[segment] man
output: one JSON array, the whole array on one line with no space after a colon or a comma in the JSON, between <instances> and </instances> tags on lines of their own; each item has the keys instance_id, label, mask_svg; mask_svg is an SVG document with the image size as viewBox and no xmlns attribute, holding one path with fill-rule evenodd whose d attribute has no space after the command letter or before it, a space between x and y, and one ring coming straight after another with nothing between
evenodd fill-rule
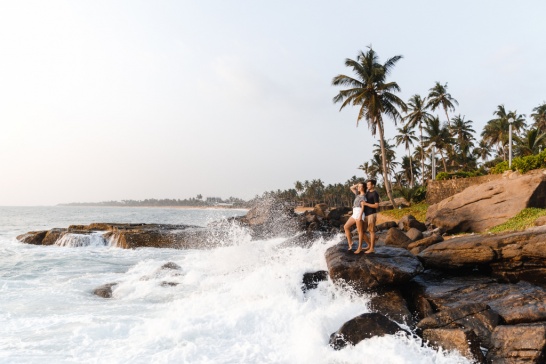
<instances>
[{"instance_id":1,"label":"man","mask_svg":"<svg viewBox=\"0 0 546 364\"><path fill-rule=\"evenodd\" d=\"M368 248L364 253L367 254L374 253L375 237L376 215L380 200L379 195L375 190L376 180L368 180L367 183L366 202L363 202L364 208L365 220L363 226L365 232L366 228L370 234L370 244Z\"/></svg>"}]
</instances>

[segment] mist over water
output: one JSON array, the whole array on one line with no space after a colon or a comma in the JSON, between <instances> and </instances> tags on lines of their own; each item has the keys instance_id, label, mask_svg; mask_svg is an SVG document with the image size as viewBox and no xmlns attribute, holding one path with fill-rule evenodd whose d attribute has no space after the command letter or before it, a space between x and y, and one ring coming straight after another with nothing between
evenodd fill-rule
<instances>
[{"instance_id":1,"label":"mist over water","mask_svg":"<svg viewBox=\"0 0 546 364\"><path fill-rule=\"evenodd\" d=\"M373 338L337 352L328 346L329 335L349 319L368 311L369 297L353 295L350 291L333 285L330 281L321 282L316 289L303 293L301 286L303 273L326 269L324 251L339 240L316 241L311 248L284 247L285 238L252 241L244 229L232 225L227 234L222 234L223 245L209 250L140 249L128 250L93 244L79 247L36 246L17 243L15 236L26 231L95 222L144 222L183 223L203 226L222 217L241 215L245 211L219 210L144 209L80 209L77 215L72 208L0 208L0 362L19 363L97 363L363 363L464 363L468 361L456 354L438 352L404 336ZM114 281L113 298L106 299L93 295L93 288ZM181 269L160 269L167 262L176 263Z\"/></svg>"}]
</instances>

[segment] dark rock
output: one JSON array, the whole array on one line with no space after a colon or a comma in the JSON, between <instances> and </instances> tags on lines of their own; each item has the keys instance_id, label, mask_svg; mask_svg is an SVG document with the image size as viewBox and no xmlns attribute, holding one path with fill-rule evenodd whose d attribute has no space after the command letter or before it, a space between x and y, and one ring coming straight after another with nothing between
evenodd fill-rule
<instances>
[{"instance_id":1,"label":"dark rock","mask_svg":"<svg viewBox=\"0 0 546 364\"><path fill-rule=\"evenodd\" d=\"M409 250L414 254L418 254L419 253L430 246L437 243L444 241L443 237L439 235L435 234L432 234L431 236L415 241L409 244L407 248Z\"/></svg>"},{"instance_id":2,"label":"dark rock","mask_svg":"<svg viewBox=\"0 0 546 364\"><path fill-rule=\"evenodd\" d=\"M421 231L415 228L411 228L406 232L406 236L411 239L412 243L413 242L423 239L423 235ZM409 244L408 245L409 247Z\"/></svg>"},{"instance_id":3,"label":"dark rock","mask_svg":"<svg viewBox=\"0 0 546 364\"><path fill-rule=\"evenodd\" d=\"M499 317L497 313L490 308L487 304L481 303L470 303L447 309L425 318L417 324L417 328L423 330L441 328L462 328L466 330L472 330L479 339L479 343L483 346L488 348L491 347L491 334L499 322Z\"/></svg>"},{"instance_id":4,"label":"dark rock","mask_svg":"<svg viewBox=\"0 0 546 364\"><path fill-rule=\"evenodd\" d=\"M412 215L405 215L400 219L398 223L398 227L402 230L406 232L410 230L412 228L414 228L422 232L427 230L425 224L419 221Z\"/></svg>"},{"instance_id":5,"label":"dark rock","mask_svg":"<svg viewBox=\"0 0 546 364\"><path fill-rule=\"evenodd\" d=\"M321 281L324 281L328 279L328 272L323 270L319 271L310 273L304 273L302 283L302 291L305 292L308 290L316 288Z\"/></svg>"},{"instance_id":6,"label":"dark rock","mask_svg":"<svg viewBox=\"0 0 546 364\"><path fill-rule=\"evenodd\" d=\"M376 231L380 231L387 230L394 227L396 227L399 225L395 222L393 221L389 221L381 224L376 225Z\"/></svg>"},{"instance_id":7,"label":"dark rock","mask_svg":"<svg viewBox=\"0 0 546 364\"><path fill-rule=\"evenodd\" d=\"M413 278L406 288L412 292L414 301L417 297L425 298L434 310L441 311L460 306L462 304L479 303L486 304L493 310L499 314L501 323L506 324L531 323L546 320L546 290L542 288L523 281L516 284L504 283L498 283L492 278L478 275L470 276L456 276L450 277L437 274L425 273Z\"/></svg>"},{"instance_id":8,"label":"dark rock","mask_svg":"<svg viewBox=\"0 0 546 364\"><path fill-rule=\"evenodd\" d=\"M473 362L483 363L485 359L480 349L479 341L475 334L470 330L466 330L459 328L448 329L446 328L440 328L436 329L428 329L423 331L423 339L429 343L432 347L450 351L454 349Z\"/></svg>"},{"instance_id":9,"label":"dark rock","mask_svg":"<svg viewBox=\"0 0 546 364\"><path fill-rule=\"evenodd\" d=\"M407 282L424 269L418 259L406 250L392 247L376 247L375 253L371 254L360 253L359 255L347 251L346 244L343 242L329 248L325 254L327 264L330 277L334 282L340 281L344 281L357 290L365 291L378 288L382 286L397 285Z\"/></svg>"},{"instance_id":10,"label":"dark rock","mask_svg":"<svg viewBox=\"0 0 546 364\"><path fill-rule=\"evenodd\" d=\"M162 281L160 285L163 287L170 287L179 285L179 283L175 282Z\"/></svg>"},{"instance_id":11,"label":"dark rock","mask_svg":"<svg viewBox=\"0 0 546 364\"><path fill-rule=\"evenodd\" d=\"M344 225L352 212L352 209L348 207L338 207L332 209L328 212L327 219L329 221L331 226L335 228L338 228Z\"/></svg>"},{"instance_id":12,"label":"dark rock","mask_svg":"<svg viewBox=\"0 0 546 364\"><path fill-rule=\"evenodd\" d=\"M366 313L352 319L344 324L342 326L338 331L330 335L330 344L335 350L339 350L345 347L347 344L354 345L365 339L371 338L376 336L393 335L401 331L406 332L396 323L383 315L376 313Z\"/></svg>"},{"instance_id":13,"label":"dark rock","mask_svg":"<svg viewBox=\"0 0 546 364\"><path fill-rule=\"evenodd\" d=\"M488 351L487 358L488 363L531 363L542 364L546 362L546 323L497 326L492 335L493 347Z\"/></svg>"},{"instance_id":14,"label":"dark rock","mask_svg":"<svg viewBox=\"0 0 546 364\"><path fill-rule=\"evenodd\" d=\"M168 262L161 266L160 270L161 269L175 270L179 270L182 268L179 265L173 262Z\"/></svg>"},{"instance_id":15,"label":"dark rock","mask_svg":"<svg viewBox=\"0 0 546 364\"><path fill-rule=\"evenodd\" d=\"M446 270L457 270L463 268L471 269L478 266L488 266L494 275L503 278L507 281L514 282L521 280L525 280L535 283L546 283L546 226L528 229L524 231L504 233L495 235L470 235L458 237L431 246L419 253L419 258L429 267L434 267Z\"/></svg>"},{"instance_id":16,"label":"dark rock","mask_svg":"<svg viewBox=\"0 0 546 364\"><path fill-rule=\"evenodd\" d=\"M93 292L96 295L105 298L111 298L112 296L112 287L116 286L119 283L108 283L94 289Z\"/></svg>"},{"instance_id":17,"label":"dark rock","mask_svg":"<svg viewBox=\"0 0 546 364\"><path fill-rule=\"evenodd\" d=\"M396 289L391 289L387 290L381 291L379 293L371 298L369 306L371 311L379 313L398 323L401 323L411 327L415 326L412 315L402 294Z\"/></svg>"},{"instance_id":18,"label":"dark rock","mask_svg":"<svg viewBox=\"0 0 546 364\"><path fill-rule=\"evenodd\" d=\"M35 245L42 245L42 242L47 233L47 229L42 231L33 231L22 234L16 237L16 239L23 243Z\"/></svg>"},{"instance_id":19,"label":"dark rock","mask_svg":"<svg viewBox=\"0 0 546 364\"><path fill-rule=\"evenodd\" d=\"M392 246L400 248L406 249L407 247L412 241L404 232L397 228L390 228L387 233L387 235L385 240L385 244L388 246Z\"/></svg>"}]
</instances>

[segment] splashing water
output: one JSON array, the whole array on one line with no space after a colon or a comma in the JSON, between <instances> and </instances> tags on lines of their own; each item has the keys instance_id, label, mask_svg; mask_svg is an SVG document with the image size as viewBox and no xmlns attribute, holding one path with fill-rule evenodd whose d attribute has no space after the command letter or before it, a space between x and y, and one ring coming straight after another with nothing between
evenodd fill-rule
<instances>
[{"instance_id":1,"label":"splashing water","mask_svg":"<svg viewBox=\"0 0 546 364\"><path fill-rule=\"evenodd\" d=\"M432 363L467 363L466 359L455 353L445 353L423 346L421 342L401 336L376 337L336 352L328 346L329 335L349 319L368 311L369 297L356 295L327 281L319 283L317 288L303 293L301 286L303 273L326 269L324 251L338 240L318 240L308 249L285 245L285 238L252 241L244 229L234 226L217 239L223 239L223 245L210 250L136 249L126 250L100 245L86 245L77 249L25 245L0 237L0 362L21 363L40 363L47 361L58 363L129 363ZM111 300L92 295L93 288L106 283L114 283ZM175 263L181 269L167 269L162 267L168 262Z\"/></svg>"},{"instance_id":2,"label":"splashing water","mask_svg":"<svg viewBox=\"0 0 546 364\"><path fill-rule=\"evenodd\" d=\"M55 245L65 247L87 247L91 246L98 247L105 246L111 244L103 237L103 233L97 232L87 234L83 234L69 233L65 234L55 242Z\"/></svg>"}]
</instances>

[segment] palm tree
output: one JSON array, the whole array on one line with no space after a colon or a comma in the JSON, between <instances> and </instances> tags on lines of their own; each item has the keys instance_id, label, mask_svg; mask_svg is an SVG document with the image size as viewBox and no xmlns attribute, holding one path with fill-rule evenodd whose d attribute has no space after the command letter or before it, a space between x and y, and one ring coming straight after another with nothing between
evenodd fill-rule
<instances>
[{"instance_id":1,"label":"palm tree","mask_svg":"<svg viewBox=\"0 0 546 364\"><path fill-rule=\"evenodd\" d=\"M442 163L443 161L444 171L447 172L447 166L445 157L443 151L447 151L448 146L452 145L452 139L447 124L440 125L440 121L438 117L434 117L428 120L424 129L427 135L424 137L425 143L427 146L434 142L437 149L441 155Z\"/></svg>"},{"instance_id":2,"label":"palm tree","mask_svg":"<svg viewBox=\"0 0 546 364\"><path fill-rule=\"evenodd\" d=\"M487 158L491 156L491 149L490 147L485 140L481 140L476 148L473 149L472 153L476 158L480 158L484 163L487 162Z\"/></svg>"},{"instance_id":3,"label":"palm tree","mask_svg":"<svg viewBox=\"0 0 546 364\"><path fill-rule=\"evenodd\" d=\"M485 126L481 134L483 140L489 144L490 146L497 145L498 151L503 156L503 160L506 160L506 155L504 151L504 147L508 143L509 127L509 123L508 121L511 117L513 120L512 127L517 136L520 131L524 129L526 125L525 122L524 115L520 114L517 114L517 111L506 112L505 105L498 105L496 110L492 113L496 118L489 120Z\"/></svg>"},{"instance_id":4,"label":"palm tree","mask_svg":"<svg viewBox=\"0 0 546 364\"><path fill-rule=\"evenodd\" d=\"M395 136L396 146L399 146L400 144L404 144L406 151L407 149L409 159L410 175L411 176L410 181L410 187L413 187L413 173L411 155L410 150L410 146L413 146L413 142L419 140L414 136L415 132L410 128L410 124L408 123L401 128L397 128L399 135Z\"/></svg>"},{"instance_id":5,"label":"palm tree","mask_svg":"<svg viewBox=\"0 0 546 364\"><path fill-rule=\"evenodd\" d=\"M524 137L515 136L515 140L516 144L515 148L516 152L515 154L519 156L526 156L536 154L540 152L542 148L545 144L546 138L546 133L541 132L538 128L534 128L527 131Z\"/></svg>"},{"instance_id":6,"label":"palm tree","mask_svg":"<svg viewBox=\"0 0 546 364\"><path fill-rule=\"evenodd\" d=\"M432 115L426 111L426 96L423 100L420 95L416 94L409 99L408 104L408 114L404 118L411 129L418 125L420 132L421 160L422 170L424 170L424 159L425 161L423 150L423 125L428 119L432 118ZM424 174L422 174L422 183L424 186Z\"/></svg>"},{"instance_id":7,"label":"palm tree","mask_svg":"<svg viewBox=\"0 0 546 364\"><path fill-rule=\"evenodd\" d=\"M384 144L386 159L387 172L387 176L394 175L394 169L399 163L395 161L396 157L396 153L394 149L394 144L389 143L390 139L387 139ZM381 146L375 143L373 146L375 149L373 150L374 156L380 157L381 151Z\"/></svg>"},{"instance_id":8,"label":"palm tree","mask_svg":"<svg viewBox=\"0 0 546 364\"><path fill-rule=\"evenodd\" d=\"M534 108L532 113L531 116L534 120L534 126L540 130L541 131L546 131L546 102L543 102L542 104Z\"/></svg>"},{"instance_id":9,"label":"palm tree","mask_svg":"<svg viewBox=\"0 0 546 364\"><path fill-rule=\"evenodd\" d=\"M411 185L410 189L414 187L410 184L415 175L418 175L419 171L419 165L415 161L411 159L411 156L404 156L403 155L401 165L400 163L401 170L400 174L407 183Z\"/></svg>"},{"instance_id":10,"label":"palm tree","mask_svg":"<svg viewBox=\"0 0 546 364\"><path fill-rule=\"evenodd\" d=\"M473 120L465 121L463 115L462 118L460 114L453 118L453 123L449 129L450 129L451 134L456 141L455 148L452 148L454 152L452 158L454 163L465 167L469 167L469 164L473 164L474 159L472 156L471 149L474 145L475 138L473 134L476 131L472 129Z\"/></svg>"},{"instance_id":11,"label":"palm tree","mask_svg":"<svg viewBox=\"0 0 546 364\"><path fill-rule=\"evenodd\" d=\"M434 111L441 106L444 110L446 114L448 127L450 124L450 119L448 114L448 110L455 110L454 104L458 106L458 101L451 96L447 91L447 83L444 85L440 84L440 82L436 82L434 86L429 90L428 101L426 108L431 108L432 111Z\"/></svg>"},{"instance_id":12,"label":"palm tree","mask_svg":"<svg viewBox=\"0 0 546 364\"><path fill-rule=\"evenodd\" d=\"M381 150L385 188L389 199L394 207L394 201L390 184L387 173L383 119L384 114L388 116L396 123L401 116L397 108L406 111L406 104L393 93L401 91L396 82L386 82L387 77L395 65L403 57L399 55L389 59L383 64L379 63L377 55L370 45L365 53L361 51L356 60L346 59L345 65L353 70L355 77L340 74L331 81L334 86L346 86L350 88L340 91L333 99L334 103L342 102L340 110L348 105L359 106L357 125L362 118L366 120L373 136L379 131L379 138Z\"/></svg>"}]
</instances>

